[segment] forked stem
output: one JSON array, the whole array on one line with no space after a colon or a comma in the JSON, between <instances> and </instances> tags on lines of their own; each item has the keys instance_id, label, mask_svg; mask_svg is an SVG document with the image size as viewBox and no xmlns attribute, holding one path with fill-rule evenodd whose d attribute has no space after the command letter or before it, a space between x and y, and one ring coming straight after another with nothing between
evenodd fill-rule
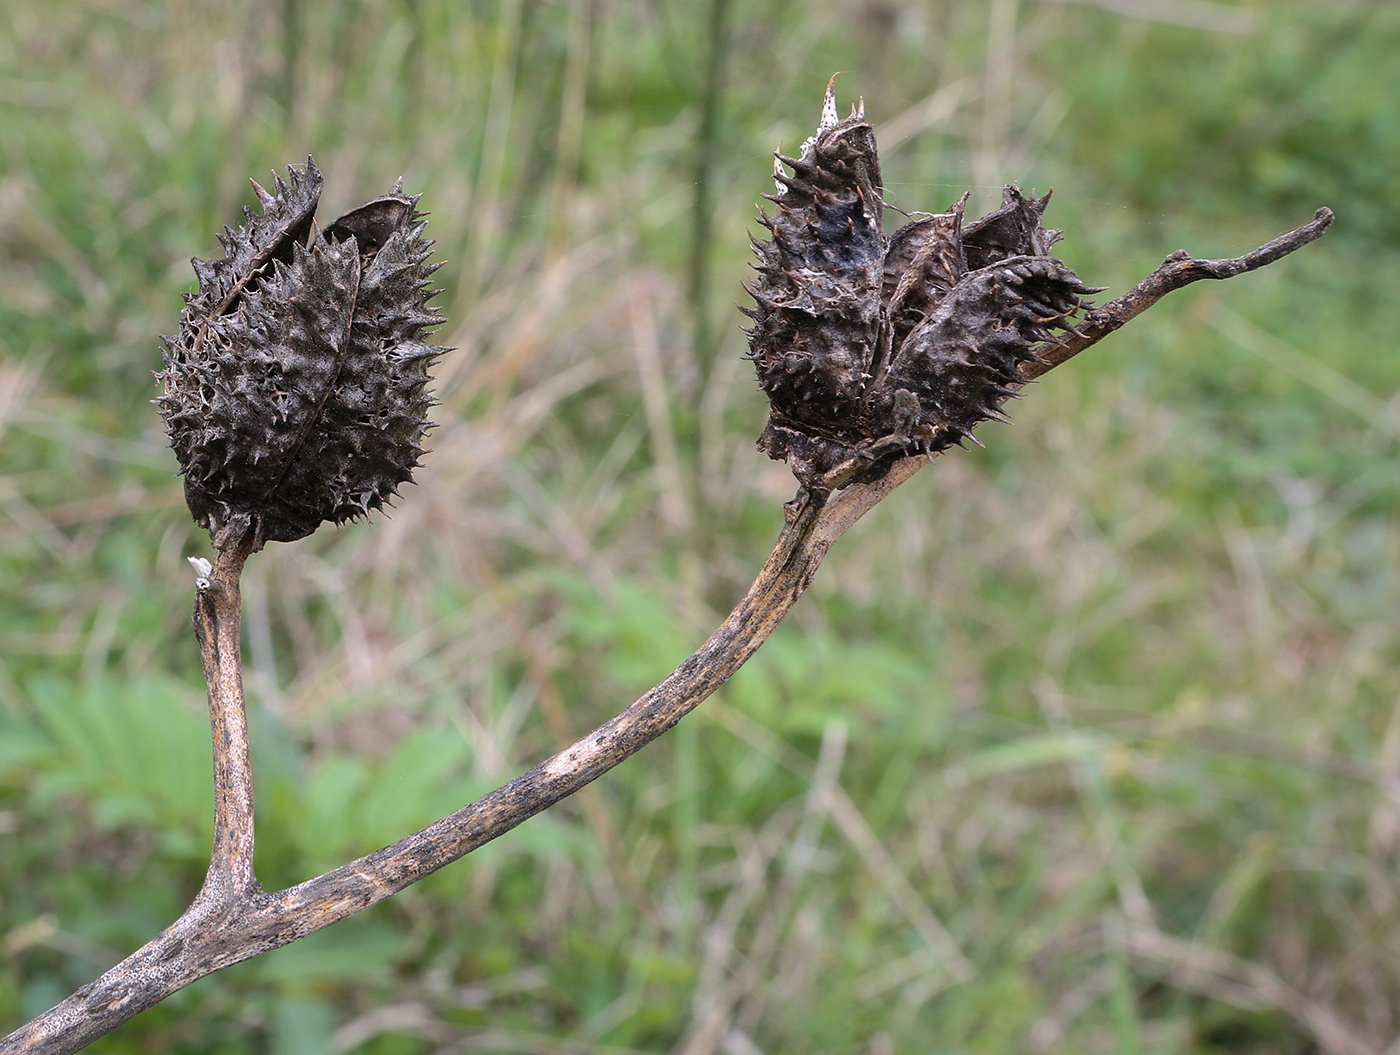
<instances>
[{"instance_id":1,"label":"forked stem","mask_svg":"<svg viewBox=\"0 0 1400 1055\"><path fill-rule=\"evenodd\" d=\"M254 531L227 529L216 542L216 560L199 582L195 619L208 682L216 777L216 832L206 884L185 914L162 934L96 980L0 1042L0 1055L74 1052L203 975L286 944L365 909L497 837L583 787L667 731L719 687L749 659L810 585L828 549L849 527L926 462L922 456L895 459L878 479L865 478L842 489L801 494L790 506L776 546L748 592L708 641L670 676L603 726L509 783L418 832L323 875L274 894L263 893L253 874L253 801L239 661L239 575L248 555L259 546ZM1040 375L1106 336L1172 290L1203 278L1227 278L1269 264L1319 237L1331 223L1332 212L1321 208L1311 222L1238 259L1211 261L1176 253L1128 294L1089 314L1083 323L1044 350L1026 380Z\"/></svg>"}]
</instances>

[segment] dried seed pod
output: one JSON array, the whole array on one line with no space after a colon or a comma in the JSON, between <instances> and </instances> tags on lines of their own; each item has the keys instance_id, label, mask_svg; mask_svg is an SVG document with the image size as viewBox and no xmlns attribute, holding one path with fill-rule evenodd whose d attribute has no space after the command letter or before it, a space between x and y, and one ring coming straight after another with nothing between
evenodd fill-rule
<instances>
[{"instance_id":1,"label":"dried seed pod","mask_svg":"<svg viewBox=\"0 0 1400 1055\"><path fill-rule=\"evenodd\" d=\"M1080 297L1093 292L1048 251L1061 234L1040 226L1049 195L1028 198L1015 186L1006 187L1001 208L964 228L965 196L944 213L917 217L886 239L881 232L882 199L876 143L862 104L843 122L837 119L832 78L817 133L796 159L778 156L776 215L758 219L773 234L770 241L754 241L760 278L747 289L758 304L751 310L750 355L771 406L770 420L758 444L774 458L787 460L803 486L820 487L837 468L865 460L871 474L882 472L895 456L938 451L971 436L976 425L987 418L1006 420L1001 408L1040 344L1086 303Z\"/></svg>"},{"instance_id":2,"label":"dried seed pod","mask_svg":"<svg viewBox=\"0 0 1400 1055\"><path fill-rule=\"evenodd\" d=\"M771 241L756 243L759 279L747 288L757 303L752 311L751 352L761 386L772 402L775 419L826 434L843 435L866 389L879 335L885 241L881 230L882 188L873 132L859 107L844 121L836 117L833 80L829 84L819 128L796 158L777 155L774 176L782 193L763 196L777 205L776 216L761 215L759 220L771 233ZM766 448L779 458L782 441L775 437Z\"/></svg>"},{"instance_id":3,"label":"dried seed pod","mask_svg":"<svg viewBox=\"0 0 1400 1055\"><path fill-rule=\"evenodd\" d=\"M425 392L430 364L446 349L427 343L428 332L444 320L428 307L431 242L423 238L425 221L399 183L386 196L361 206L319 231L313 221L323 179L311 160L270 193L253 184L263 207L259 215L245 208L246 225L220 235L226 257L218 262L192 261L201 289L187 299L179 334L165 339L164 393L157 401L185 478L186 501L197 522L215 533L236 516L250 517L261 541L290 541L312 533L323 521L343 522L384 506L417 466L432 400Z\"/></svg>"}]
</instances>

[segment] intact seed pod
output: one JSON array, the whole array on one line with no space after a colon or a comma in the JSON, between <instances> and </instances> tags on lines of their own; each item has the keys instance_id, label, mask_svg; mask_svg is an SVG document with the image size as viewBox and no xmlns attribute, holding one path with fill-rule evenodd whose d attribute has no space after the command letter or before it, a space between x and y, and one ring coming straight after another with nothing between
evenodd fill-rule
<instances>
[{"instance_id":1,"label":"intact seed pod","mask_svg":"<svg viewBox=\"0 0 1400 1055\"><path fill-rule=\"evenodd\" d=\"M385 506L419 463L432 400L425 391L432 362L446 349L427 342L429 331L444 320L426 304L435 293L428 279L440 264L426 262L433 242L423 239L424 217L399 183L385 196L352 210L321 231L314 220L323 178L310 158L303 169L290 168L287 182L275 176L275 195L253 184L263 209L259 215L244 207L246 225L218 236L226 252L223 261L192 260L200 291L187 297L178 335L164 338L163 395L156 400L185 478L185 497L195 520L215 534L235 517L247 516L262 541L291 541L312 533L323 521L344 522Z\"/></svg>"},{"instance_id":2,"label":"intact seed pod","mask_svg":"<svg viewBox=\"0 0 1400 1055\"><path fill-rule=\"evenodd\" d=\"M772 412L758 446L776 459L787 460L802 485L817 488L834 469L865 459L872 474L881 472L897 456L936 452L972 436L975 425L988 418L1006 420L1001 408L1038 346L1086 304L1081 297L1094 292L1048 250L1061 235L1039 223L1050 196L1026 198L1017 186L1006 186L1001 208L964 228L965 196L943 213L919 216L886 239L882 231L883 191L875 137L860 103L844 121L837 117L832 77L816 134L804 144L799 158L775 155L776 215L758 217L772 238L754 242L759 279L746 288L754 298L749 353Z\"/></svg>"}]
</instances>

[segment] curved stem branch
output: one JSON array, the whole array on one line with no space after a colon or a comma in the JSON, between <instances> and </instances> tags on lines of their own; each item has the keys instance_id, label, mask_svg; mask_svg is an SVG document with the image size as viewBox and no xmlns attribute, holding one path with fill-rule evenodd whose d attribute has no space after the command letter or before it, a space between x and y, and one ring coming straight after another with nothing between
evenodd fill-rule
<instances>
[{"instance_id":1,"label":"curved stem branch","mask_svg":"<svg viewBox=\"0 0 1400 1055\"><path fill-rule=\"evenodd\" d=\"M1036 350L1041 361L1022 368L1023 381L1033 380L1066 361L1141 314L1168 293L1202 279L1228 279L1273 263L1321 237L1332 224L1334 217L1332 209L1318 208L1311 222L1276 238L1241 257L1221 260L1195 259L1184 251L1174 252L1152 273L1126 294L1101 308L1090 311L1084 322L1047 347Z\"/></svg>"}]
</instances>

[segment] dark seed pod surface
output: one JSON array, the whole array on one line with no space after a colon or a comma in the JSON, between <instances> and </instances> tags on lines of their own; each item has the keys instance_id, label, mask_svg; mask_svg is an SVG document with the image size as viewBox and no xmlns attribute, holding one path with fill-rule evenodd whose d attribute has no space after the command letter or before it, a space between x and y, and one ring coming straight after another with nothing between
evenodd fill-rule
<instances>
[{"instance_id":1,"label":"dark seed pod surface","mask_svg":"<svg viewBox=\"0 0 1400 1055\"><path fill-rule=\"evenodd\" d=\"M863 397L879 333L885 243L881 228L882 187L872 128L856 115L844 122L837 119L833 94L829 93L817 134L806 142L799 158L777 157L774 174L780 193L764 196L777 205L775 217L761 215L760 221L771 233L770 241L755 243L760 278L747 288L757 303L752 315L751 348L761 387L789 418L839 436L850 421L850 407Z\"/></svg>"},{"instance_id":2,"label":"dark seed pod surface","mask_svg":"<svg viewBox=\"0 0 1400 1055\"><path fill-rule=\"evenodd\" d=\"M423 239L423 216L400 188L341 217L321 232L313 221L323 179L311 160L275 183L275 195L253 184L264 207L259 215L245 209L246 225L220 236L226 255L220 262L193 261L201 290L188 298L178 335L165 338L164 394L157 400L185 479L186 500L195 519L214 534L237 515L254 521L260 540L290 541L312 533L324 520L340 523L385 506L418 465L432 401L425 391L432 362L446 349L428 343L428 332L443 320L428 307L431 242Z\"/></svg>"},{"instance_id":3,"label":"dark seed pod surface","mask_svg":"<svg viewBox=\"0 0 1400 1055\"><path fill-rule=\"evenodd\" d=\"M797 159L777 154L776 216L758 218L772 238L754 242L759 278L747 288L755 300L749 352L772 412L758 446L776 459L787 460L803 486L821 487L834 469L865 461L874 475L899 456L937 451L964 440L986 418L1006 420L1001 408L1055 326L1064 329L1092 291L1048 251L1061 234L1040 226L1049 197L1027 197L1015 186L1006 187L1000 209L964 227L965 196L943 213L918 216L886 239L881 228L883 204L876 144L861 103L844 121L837 118L832 78L818 130Z\"/></svg>"}]
</instances>

